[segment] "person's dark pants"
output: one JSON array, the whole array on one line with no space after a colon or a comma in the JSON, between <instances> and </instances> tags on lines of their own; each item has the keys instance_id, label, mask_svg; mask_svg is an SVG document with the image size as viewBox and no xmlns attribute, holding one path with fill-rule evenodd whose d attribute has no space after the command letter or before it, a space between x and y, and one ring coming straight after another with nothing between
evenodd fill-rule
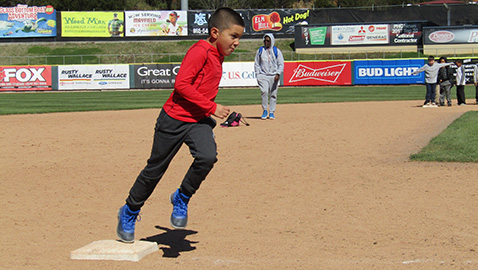
<instances>
[{"instance_id":1,"label":"person's dark pants","mask_svg":"<svg viewBox=\"0 0 478 270\"><path fill-rule=\"evenodd\" d=\"M150 196L167 169L170 163L181 147L184 142L189 148L194 160L184 178L180 187L181 192L190 197L197 191L217 160L217 148L214 137L213 129L216 124L215 120L209 117L204 119L198 123L189 123L180 121L172 118L162 110L157 120L154 137L151 155L146 166L140 173L130 191L126 202L133 211L139 210Z\"/></svg>"},{"instance_id":2,"label":"person's dark pants","mask_svg":"<svg viewBox=\"0 0 478 270\"><path fill-rule=\"evenodd\" d=\"M475 84L475 89L476 91L475 96L477 104L478 102L478 83L476 86Z\"/></svg>"},{"instance_id":3,"label":"person's dark pants","mask_svg":"<svg viewBox=\"0 0 478 270\"><path fill-rule=\"evenodd\" d=\"M465 87L464 85L457 85L457 101L458 105L465 104L466 104L465 93L464 91Z\"/></svg>"},{"instance_id":4,"label":"person's dark pants","mask_svg":"<svg viewBox=\"0 0 478 270\"><path fill-rule=\"evenodd\" d=\"M426 97L425 104L431 102L435 103L436 91L436 83L430 84L432 83L426 83Z\"/></svg>"}]
</instances>

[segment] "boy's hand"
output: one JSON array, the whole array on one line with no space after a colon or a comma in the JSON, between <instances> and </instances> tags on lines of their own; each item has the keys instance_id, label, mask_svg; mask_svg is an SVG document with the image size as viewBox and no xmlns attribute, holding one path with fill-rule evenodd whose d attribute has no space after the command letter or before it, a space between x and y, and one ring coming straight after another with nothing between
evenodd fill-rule
<instances>
[{"instance_id":1,"label":"boy's hand","mask_svg":"<svg viewBox=\"0 0 478 270\"><path fill-rule=\"evenodd\" d=\"M230 111L229 107L218 104L217 104L215 113L213 115L221 119L223 119L228 116Z\"/></svg>"}]
</instances>

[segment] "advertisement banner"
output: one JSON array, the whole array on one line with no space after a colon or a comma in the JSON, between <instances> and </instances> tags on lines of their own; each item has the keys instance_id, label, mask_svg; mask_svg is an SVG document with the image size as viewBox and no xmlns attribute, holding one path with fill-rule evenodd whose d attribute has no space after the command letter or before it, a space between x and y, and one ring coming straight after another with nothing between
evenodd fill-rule
<instances>
[{"instance_id":1,"label":"advertisement banner","mask_svg":"<svg viewBox=\"0 0 478 270\"><path fill-rule=\"evenodd\" d=\"M286 10L280 9L275 10L250 10L250 26L251 24L250 34L263 34L269 32L274 32L282 34L294 34L295 30L295 25L307 25L310 18L310 10L298 10L290 9Z\"/></svg>"},{"instance_id":2,"label":"advertisement banner","mask_svg":"<svg viewBox=\"0 0 478 270\"><path fill-rule=\"evenodd\" d=\"M188 34L191 36L195 36L199 35L203 36L208 35L208 21L210 17L214 11L208 10L201 10L197 11L188 11ZM245 34L249 34L250 23L249 20L249 10L234 10L239 13L244 20L245 26Z\"/></svg>"},{"instance_id":3,"label":"advertisement banner","mask_svg":"<svg viewBox=\"0 0 478 270\"><path fill-rule=\"evenodd\" d=\"M55 37L57 33L56 10L51 6L31 6L19 4L14 7L0 7L0 38L13 38L36 37Z\"/></svg>"},{"instance_id":4,"label":"advertisement banner","mask_svg":"<svg viewBox=\"0 0 478 270\"><path fill-rule=\"evenodd\" d=\"M220 82L220 87L241 87L258 86L256 76L254 70L254 62L224 62L223 65L223 73L222 78Z\"/></svg>"},{"instance_id":5,"label":"advertisement banner","mask_svg":"<svg viewBox=\"0 0 478 270\"><path fill-rule=\"evenodd\" d=\"M175 79L180 67L180 64L147 64L143 65L130 65L131 83L130 82L131 88L140 89L153 89L170 88L174 88Z\"/></svg>"},{"instance_id":6,"label":"advertisement banner","mask_svg":"<svg viewBox=\"0 0 478 270\"><path fill-rule=\"evenodd\" d=\"M333 85L352 85L352 74L351 61L327 61L323 62L285 62L284 75L284 86L310 86Z\"/></svg>"},{"instance_id":7,"label":"advertisement banner","mask_svg":"<svg viewBox=\"0 0 478 270\"><path fill-rule=\"evenodd\" d=\"M52 70L51 66L10 66L6 67L0 67L0 91L27 91L48 90L52 90Z\"/></svg>"},{"instance_id":8,"label":"advertisement banner","mask_svg":"<svg viewBox=\"0 0 478 270\"><path fill-rule=\"evenodd\" d=\"M380 44L380 45L389 43L389 24L373 24L371 25L349 25L331 26L331 45L375 45Z\"/></svg>"},{"instance_id":9,"label":"advertisement banner","mask_svg":"<svg viewBox=\"0 0 478 270\"><path fill-rule=\"evenodd\" d=\"M61 32L61 37L124 37L124 16L123 12L71 12L63 11L61 14L62 23Z\"/></svg>"},{"instance_id":10,"label":"advertisement banner","mask_svg":"<svg viewBox=\"0 0 478 270\"><path fill-rule=\"evenodd\" d=\"M478 44L478 27L473 26L471 27L424 27L424 44L428 45L433 44Z\"/></svg>"},{"instance_id":11,"label":"advertisement banner","mask_svg":"<svg viewBox=\"0 0 478 270\"><path fill-rule=\"evenodd\" d=\"M129 65L71 65L67 66L58 66L58 90L91 90L114 89L130 89L129 72Z\"/></svg>"},{"instance_id":12,"label":"advertisement banner","mask_svg":"<svg viewBox=\"0 0 478 270\"><path fill-rule=\"evenodd\" d=\"M411 21L409 22L396 22L385 24L377 24L325 25L302 25L296 26L295 37L295 44L296 48L300 48L346 46L397 46L410 45L415 46L421 43L422 35L422 29L423 21Z\"/></svg>"},{"instance_id":13,"label":"advertisement banner","mask_svg":"<svg viewBox=\"0 0 478 270\"><path fill-rule=\"evenodd\" d=\"M373 85L388 84L392 85L401 84L423 84L425 81L425 74L422 72L416 75L412 75L413 72L421 67L425 64L425 60L421 59L411 59L407 60L378 60L358 61L354 61L354 85Z\"/></svg>"},{"instance_id":14,"label":"advertisement banner","mask_svg":"<svg viewBox=\"0 0 478 270\"><path fill-rule=\"evenodd\" d=\"M390 24L390 45L417 45L421 41L422 33L422 22L408 22L406 23L396 23Z\"/></svg>"},{"instance_id":15,"label":"advertisement banner","mask_svg":"<svg viewBox=\"0 0 478 270\"><path fill-rule=\"evenodd\" d=\"M125 11L126 25L126 36L187 36L188 32L187 11L176 11Z\"/></svg>"}]
</instances>

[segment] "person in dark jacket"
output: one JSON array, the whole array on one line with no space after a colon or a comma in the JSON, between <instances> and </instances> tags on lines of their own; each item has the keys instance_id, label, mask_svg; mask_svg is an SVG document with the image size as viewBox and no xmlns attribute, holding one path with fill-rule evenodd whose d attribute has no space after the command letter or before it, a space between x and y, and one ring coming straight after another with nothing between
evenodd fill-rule
<instances>
[{"instance_id":1,"label":"person in dark jacket","mask_svg":"<svg viewBox=\"0 0 478 270\"><path fill-rule=\"evenodd\" d=\"M440 87L440 95L439 102L440 106L445 106L445 99L446 97L448 107L452 105L451 98L451 87L452 87L454 83L453 78L454 78L453 73L453 69L449 66L445 66L440 68L438 72L437 81ZM439 63L446 63L447 61L446 57L442 57L439 59Z\"/></svg>"}]
</instances>

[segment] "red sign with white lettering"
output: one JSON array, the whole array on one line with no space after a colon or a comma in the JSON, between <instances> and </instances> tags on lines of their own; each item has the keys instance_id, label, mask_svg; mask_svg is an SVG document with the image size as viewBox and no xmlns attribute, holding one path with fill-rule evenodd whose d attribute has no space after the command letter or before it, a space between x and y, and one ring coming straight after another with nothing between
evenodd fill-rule
<instances>
[{"instance_id":1,"label":"red sign with white lettering","mask_svg":"<svg viewBox=\"0 0 478 270\"><path fill-rule=\"evenodd\" d=\"M52 90L52 75L51 66L10 66L6 67L0 67L0 91L25 91L48 90Z\"/></svg>"},{"instance_id":2,"label":"red sign with white lettering","mask_svg":"<svg viewBox=\"0 0 478 270\"><path fill-rule=\"evenodd\" d=\"M332 85L352 85L351 61L329 61L327 62L286 62L284 69L284 86L309 86Z\"/></svg>"}]
</instances>

